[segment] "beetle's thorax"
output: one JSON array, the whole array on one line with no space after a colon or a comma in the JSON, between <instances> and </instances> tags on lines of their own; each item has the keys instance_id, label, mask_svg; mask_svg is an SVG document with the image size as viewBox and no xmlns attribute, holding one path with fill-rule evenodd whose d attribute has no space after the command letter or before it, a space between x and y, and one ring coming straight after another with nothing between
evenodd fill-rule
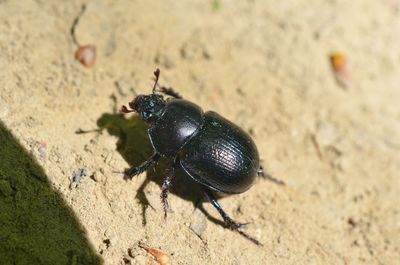
<instances>
[{"instance_id":1,"label":"beetle's thorax","mask_svg":"<svg viewBox=\"0 0 400 265\"><path fill-rule=\"evenodd\" d=\"M163 112L157 121L150 126L149 133L150 139L155 150L160 154L166 157L175 157L180 149L201 129L203 122L204 115L202 109L195 104L186 100L178 99L171 99L166 101L165 107Z\"/></svg>"}]
</instances>

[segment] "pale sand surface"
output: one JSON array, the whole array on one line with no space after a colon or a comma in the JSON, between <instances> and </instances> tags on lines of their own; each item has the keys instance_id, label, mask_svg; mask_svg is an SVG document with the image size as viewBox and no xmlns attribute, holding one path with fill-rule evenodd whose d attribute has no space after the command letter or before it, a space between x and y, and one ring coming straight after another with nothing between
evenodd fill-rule
<instances>
[{"instance_id":1,"label":"pale sand surface","mask_svg":"<svg viewBox=\"0 0 400 265\"><path fill-rule=\"evenodd\" d=\"M82 1L3 1L0 6L0 119L44 169L53 187L60 192L86 231L87 239L106 264L156 264L136 243L141 240L172 255L174 264L400 264L400 41L399 1L334 1L312 0L290 1L221 1L218 7L210 1L89 1L75 31L80 44L96 44L98 57L94 68L86 69L74 59L75 46L71 39L70 28L82 5ZM257 144L265 167L269 172L287 183L285 188L261 179L247 192L220 200L224 208L235 220L252 223L244 230L264 243L260 248L212 219L222 219L210 204L202 203L210 218L195 207L202 194L188 181L177 179L169 201L173 211L165 221L159 199L160 186L142 174L129 182L115 172L142 161L151 153L143 126L136 127L136 119L122 122L114 112L133 98L133 93L149 93L152 85L152 73L157 66L161 69L161 84L173 87L187 99L196 102L206 110L216 111L249 131ZM343 52L348 56L351 79L346 89L334 80L328 57L334 50ZM70 189L70 177L77 168L86 168L92 177L84 178L78 188ZM109 129L102 133L74 134L77 129L97 129L99 124ZM149 177L163 174L163 169L148 173ZM193 226L200 230L201 238L192 231ZM117 141L124 150L117 152Z\"/></svg>"}]
</instances>

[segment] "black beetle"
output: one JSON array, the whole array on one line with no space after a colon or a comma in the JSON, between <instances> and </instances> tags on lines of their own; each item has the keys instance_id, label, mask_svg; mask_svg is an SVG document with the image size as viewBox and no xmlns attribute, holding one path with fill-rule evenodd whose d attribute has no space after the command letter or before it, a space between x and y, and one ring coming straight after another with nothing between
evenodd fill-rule
<instances>
[{"instance_id":1,"label":"black beetle","mask_svg":"<svg viewBox=\"0 0 400 265\"><path fill-rule=\"evenodd\" d=\"M129 103L130 109L123 105L121 109L122 113L136 112L140 115L141 119L150 125L148 132L155 153L145 162L139 166L125 170L125 176L131 178L142 173L155 163L162 157L172 160L172 165L163 181L161 197L166 217L169 206L167 199L171 183L175 170L179 167L192 178L203 186L205 195L218 211L229 228L238 232L256 244L261 244L256 240L238 229L246 224L236 222L229 217L224 211L213 194L213 191L228 194L236 194L244 192L252 186L257 175L265 176L260 165L259 155L256 146L250 136L238 126L212 111L205 112L197 105L184 99L171 88L160 87L158 91L173 98L166 99L156 92L157 84L161 70L157 69L154 73L155 81L152 94L148 95L140 95L136 97ZM266 174L265 177L280 184L284 183Z\"/></svg>"}]
</instances>

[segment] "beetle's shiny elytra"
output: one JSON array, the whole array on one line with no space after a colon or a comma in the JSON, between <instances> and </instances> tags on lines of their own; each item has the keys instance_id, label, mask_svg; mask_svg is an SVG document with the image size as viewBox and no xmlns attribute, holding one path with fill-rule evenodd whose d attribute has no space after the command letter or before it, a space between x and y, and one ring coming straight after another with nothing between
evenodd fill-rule
<instances>
[{"instance_id":1,"label":"beetle's shiny elytra","mask_svg":"<svg viewBox=\"0 0 400 265\"><path fill-rule=\"evenodd\" d=\"M185 145L182 148L178 154L180 164L187 174L197 181L211 189L226 193L241 193L249 189L254 182L259 166L259 157L257 149L254 143L247 133L234 124L214 112L205 112L203 125L197 134Z\"/></svg>"},{"instance_id":2,"label":"beetle's shiny elytra","mask_svg":"<svg viewBox=\"0 0 400 265\"><path fill-rule=\"evenodd\" d=\"M180 168L203 187L206 196L221 215L229 228L238 232L256 244L261 244L256 240L238 229L243 225L232 220L223 210L213 194L213 191L231 194L241 193L249 189L253 184L257 174L262 174L257 148L250 136L238 126L212 111L205 112L197 105L182 98L170 88L161 87L156 91L160 71L157 69L154 73L156 78L152 94L138 96L129 104L130 109L123 105L121 112L125 113L134 112L138 113L142 119L150 125L148 132L154 151L154 155L141 165L126 170L125 175L130 178L143 172L158 161L161 156L171 161L171 166L164 179L161 196L166 216L169 205L167 198L171 182L177 168ZM157 92L173 97L166 99Z\"/></svg>"}]
</instances>

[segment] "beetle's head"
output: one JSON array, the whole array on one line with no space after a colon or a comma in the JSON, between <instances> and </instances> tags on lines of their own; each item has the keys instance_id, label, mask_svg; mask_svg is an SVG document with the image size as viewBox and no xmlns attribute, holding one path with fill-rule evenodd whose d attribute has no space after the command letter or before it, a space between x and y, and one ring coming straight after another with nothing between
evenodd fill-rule
<instances>
[{"instance_id":1,"label":"beetle's head","mask_svg":"<svg viewBox=\"0 0 400 265\"><path fill-rule=\"evenodd\" d=\"M142 120L146 122L151 123L155 122L160 117L165 106L165 102L164 97L155 93L156 88L160 73L160 69L156 69L154 73L155 77L156 77L154 86L152 94L148 95L139 95L134 98L129 104L130 108L129 110L126 106L122 106L121 111L123 113L135 112L139 114Z\"/></svg>"},{"instance_id":2,"label":"beetle's head","mask_svg":"<svg viewBox=\"0 0 400 265\"><path fill-rule=\"evenodd\" d=\"M121 110L121 111L125 113L130 112L134 112L138 113L143 121L151 123L155 121L160 117L165 106L165 101L161 95L153 94L148 95L139 95L132 100L129 104L131 110L128 110L124 105Z\"/></svg>"}]
</instances>

